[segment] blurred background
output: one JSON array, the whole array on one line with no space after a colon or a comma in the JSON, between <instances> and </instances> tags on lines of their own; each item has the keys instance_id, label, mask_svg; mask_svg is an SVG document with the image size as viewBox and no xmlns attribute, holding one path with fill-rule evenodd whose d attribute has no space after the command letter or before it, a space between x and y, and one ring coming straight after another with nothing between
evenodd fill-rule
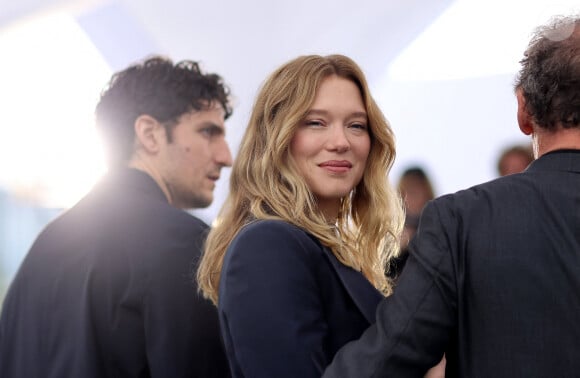
<instances>
[{"instance_id":1,"label":"blurred background","mask_svg":"<svg viewBox=\"0 0 580 378\"><path fill-rule=\"evenodd\" d=\"M227 123L227 138L235 155L256 93L263 80L276 67L297 55L342 53L351 56L364 69L374 95L396 133L398 152L391 178L394 183L407 166L420 166L429 174L436 195L446 194L497 177L496 162L505 146L528 142L517 127L513 84L518 65L534 27L547 21L552 15L579 12L578 0L525 0L307 0L277 1L257 0L234 1L136 0L0 0L0 289L0 299L34 238L46 223L77 201L105 171L101 149L93 127L93 110L100 92L112 73L150 54L163 54L175 60L188 59L200 61L204 70L219 73L230 86L235 99L235 112ZM229 173L226 169L216 190L216 200L211 207L193 212L211 224L226 195Z\"/></svg>"}]
</instances>

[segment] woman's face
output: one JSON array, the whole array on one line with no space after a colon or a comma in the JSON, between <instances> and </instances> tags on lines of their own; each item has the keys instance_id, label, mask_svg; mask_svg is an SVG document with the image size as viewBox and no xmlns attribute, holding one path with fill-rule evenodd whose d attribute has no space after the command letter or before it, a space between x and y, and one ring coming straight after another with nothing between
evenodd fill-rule
<instances>
[{"instance_id":1,"label":"woman's face","mask_svg":"<svg viewBox=\"0 0 580 378\"><path fill-rule=\"evenodd\" d=\"M370 139L367 114L359 89L352 81L333 75L324 79L317 91L313 104L306 116L298 127L290 146L290 152L310 189L318 201L319 206L328 219L336 219L340 205L341 198L347 196L362 178L370 150Z\"/></svg>"}]
</instances>

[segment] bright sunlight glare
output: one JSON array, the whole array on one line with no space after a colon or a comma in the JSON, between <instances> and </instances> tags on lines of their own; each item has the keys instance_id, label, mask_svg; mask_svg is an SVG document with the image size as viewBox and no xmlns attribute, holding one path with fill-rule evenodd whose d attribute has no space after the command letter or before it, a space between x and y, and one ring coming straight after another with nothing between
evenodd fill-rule
<instances>
[{"instance_id":1,"label":"bright sunlight glare","mask_svg":"<svg viewBox=\"0 0 580 378\"><path fill-rule=\"evenodd\" d=\"M94 128L93 112L100 92L111 74L111 70L89 39L71 16L64 13L51 13L19 22L0 31L0 50L3 58L0 73L0 119L2 125L0 143L0 186L27 200L31 200L40 206L66 208L71 206L86 193L105 170L103 152Z\"/></svg>"}]
</instances>

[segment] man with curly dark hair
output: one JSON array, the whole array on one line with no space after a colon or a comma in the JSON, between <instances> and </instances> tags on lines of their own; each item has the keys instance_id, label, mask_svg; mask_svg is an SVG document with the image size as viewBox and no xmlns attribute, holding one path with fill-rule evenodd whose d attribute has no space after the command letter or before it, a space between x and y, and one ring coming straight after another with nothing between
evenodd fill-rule
<instances>
[{"instance_id":1,"label":"man with curly dark hair","mask_svg":"<svg viewBox=\"0 0 580 378\"><path fill-rule=\"evenodd\" d=\"M219 75L203 73L196 62L184 61L175 64L167 58L154 56L113 75L96 108L96 120L107 150L108 172L86 197L47 226L38 237L22 264L5 299L0 320L0 376L4 378L45 377L228 377L229 372L222 345L216 311L212 304L197 294L194 275L208 226L184 210L206 207L213 201L213 190L223 168L231 165L232 157L225 139L224 123L231 113L228 90Z\"/></svg>"},{"instance_id":2,"label":"man with curly dark hair","mask_svg":"<svg viewBox=\"0 0 580 378\"><path fill-rule=\"evenodd\" d=\"M423 210L418 231L410 246L409 258L391 297L385 298L377 311L377 322L367 330L360 340L347 345L339 351L324 377L420 377L445 354L447 360L445 377L575 377L580 375L580 188L580 15L556 18L549 25L539 28L525 53L515 87L518 104L518 122L522 133L531 135L536 159L523 172L513 174L431 201Z\"/></svg>"}]
</instances>

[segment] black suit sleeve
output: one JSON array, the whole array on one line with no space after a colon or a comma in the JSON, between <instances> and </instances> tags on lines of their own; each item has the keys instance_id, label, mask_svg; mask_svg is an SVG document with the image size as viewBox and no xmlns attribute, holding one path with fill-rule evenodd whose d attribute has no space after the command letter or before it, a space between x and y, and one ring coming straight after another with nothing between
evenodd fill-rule
<instances>
[{"instance_id":1,"label":"black suit sleeve","mask_svg":"<svg viewBox=\"0 0 580 378\"><path fill-rule=\"evenodd\" d=\"M323 377L422 377L426 371L440 361L456 325L456 282L451 247L454 237L448 232L456 221L449 210L443 217L436 201L431 203L424 209L419 230L410 247L410 255L392 296L384 299L377 310L377 322L367 330L359 340L349 343L339 351Z\"/></svg>"}]
</instances>

